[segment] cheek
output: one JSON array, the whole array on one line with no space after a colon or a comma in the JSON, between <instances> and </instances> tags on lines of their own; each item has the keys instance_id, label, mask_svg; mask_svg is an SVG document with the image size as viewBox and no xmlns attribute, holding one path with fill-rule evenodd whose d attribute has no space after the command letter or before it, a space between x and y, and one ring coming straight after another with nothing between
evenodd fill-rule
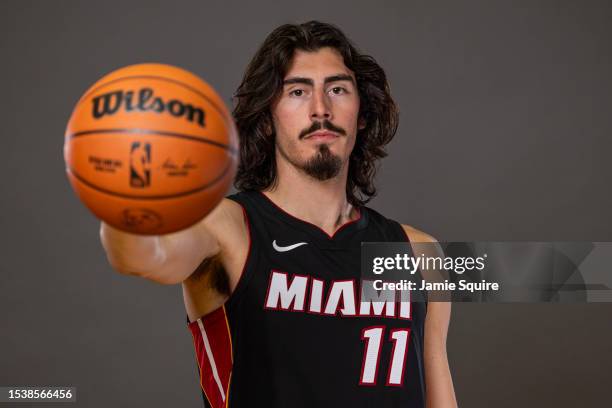
<instances>
[{"instance_id":1,"label":"cheek","mask_svg":"<svg viewBox=\"0 0 612 408\"><path fill-rule=\"evenodd\" d=\"M342 121L345 125L350 125L350 127L356 127L359 113L359 99L347 99L337 100L335 103L335 115L337 119Z\"/></svg>"},{"instance_id":2,"label":"cheek","mask_svg":"<svg viewBox=\"0 0 612 408\"><path fill-rule=\"evenodd\" d=\"M297 136L302 129L296 122L296 114L287 108L286 104L285 106L279 106L274 110L273 117L273 123L276 135L276 143L285 153L293 156L300 155L300 147L297 141Z\"/></svg>"},{"instance_id":3,"label":"cheek","mask_svg":"<svg viewBox=\"0 0 612 408\"><path fill-rule=\"evenodd\" d=\"M297 114L300 110L299 104L293 101L283 101L276 106L273 115L274 123L277 133L290 133L295 132L296 129L301 129L299 126L299 115Z\"/></svg>"}]
</instances>

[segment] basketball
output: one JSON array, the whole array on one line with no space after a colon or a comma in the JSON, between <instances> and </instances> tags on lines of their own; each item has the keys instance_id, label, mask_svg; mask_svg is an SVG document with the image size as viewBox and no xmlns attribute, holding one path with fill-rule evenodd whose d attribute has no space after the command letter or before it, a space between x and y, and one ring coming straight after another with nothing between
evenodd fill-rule
<instances>
[{"instance_id":1,"label":"basketball","mask_svg":"<svg viewBox=\"0 0 612 408\"><path fill-rule=\"evenodd\" d=\"M229 111L221 98L210 85L192 73L174 66L161 64L137 64L118 69L103 77L88 89L76 104L68 123L65 135L64 154L67 176L78 197L96 216L114 227L127 232L146 235L171 233L189 227L207 215L228 192L236 170L238 141L236 129Z\"/></svg>"}]
</instances>

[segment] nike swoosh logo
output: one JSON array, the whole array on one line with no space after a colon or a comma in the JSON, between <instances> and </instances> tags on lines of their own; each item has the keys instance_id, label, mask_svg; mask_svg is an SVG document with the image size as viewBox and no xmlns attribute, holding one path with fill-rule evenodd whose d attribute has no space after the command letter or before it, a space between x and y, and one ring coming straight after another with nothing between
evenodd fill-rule
<instances>
[{"instance_id":1,"label":"nike swoosh logo","mask_svg":"<svg viewBox=\"0 0 612 408\"><path fill-rule=\"evenodd\" d=\"M307 245L307 242L300 242L292 245L286 246L280 246L276 243L275 239L272 244L274 249L279 252L284 252L292 250L303 245Z\"/></svg>"}]
</instances>

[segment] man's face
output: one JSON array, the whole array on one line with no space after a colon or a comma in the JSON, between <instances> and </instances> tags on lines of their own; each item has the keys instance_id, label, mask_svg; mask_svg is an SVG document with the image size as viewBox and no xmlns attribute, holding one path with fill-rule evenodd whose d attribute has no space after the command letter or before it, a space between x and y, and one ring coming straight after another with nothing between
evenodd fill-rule
<instances>
[{"instance_id":1,"label":"man's face","mask_svg":"<svg viewBox=\"0 0 612 408\"><path fill-rule=\"evenodd\" d=\"M283 89L272 108L273 123L276 133L277 158L288 162L292 165L319 180L325 180L336 176L347 164L354 145L358 128L359 98L354 75L344 64L342 57L335 49L325 47L315 52L296 50L292 62L284 79Z\"/></svg>"}]
</instances>

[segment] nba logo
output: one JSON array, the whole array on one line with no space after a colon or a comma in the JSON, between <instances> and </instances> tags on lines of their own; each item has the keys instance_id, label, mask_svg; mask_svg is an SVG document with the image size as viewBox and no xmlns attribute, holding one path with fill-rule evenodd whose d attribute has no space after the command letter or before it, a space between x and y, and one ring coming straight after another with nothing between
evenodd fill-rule
<instances>
[{"instance_id":1,"label":"nba logo","mask_svg":"<svg viewBox=\"0 0 612 408\"><path fill-rule=\"evenodd\" d=\"M130 156L130 186L138 188L148 187L150 184L150 156L151 148L150 143L133 142L131 145Z\"/></svg>"}]
</instances>

